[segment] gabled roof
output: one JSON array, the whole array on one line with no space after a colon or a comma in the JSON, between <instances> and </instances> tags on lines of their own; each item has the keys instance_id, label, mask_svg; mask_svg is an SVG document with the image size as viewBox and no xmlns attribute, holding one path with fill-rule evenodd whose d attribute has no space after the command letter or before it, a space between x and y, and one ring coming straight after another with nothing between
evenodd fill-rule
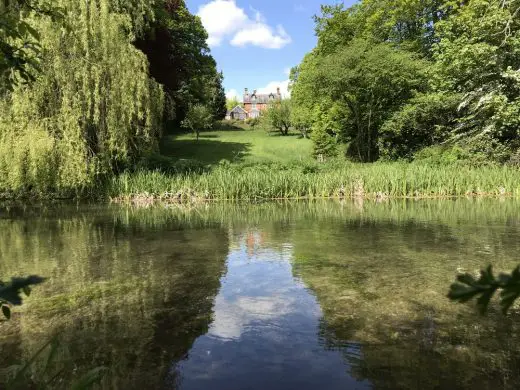
<instances>
[{"instance_id":1,"label":"gabled roof","mask_svg":"<svg viewBox=\"0 0 520 390\"><path fill-rule=\"evenodd\" d=\"M229 114L234 113L240 112L245 113L247 114L247 110L246 112L243 107L236 105L238 106L234 107L230 112L229 110Z\"/></svg>"},{"instance_id":2,"label":"gabled roof","mask_svg":"<svg viewBox=\"0 0 520 390\"><path fill-rule=\"evenodd\" d=\"M254 94L244 96L244 103L252 103L250 102L259 103L268 103L276 99L277 95L272 93L268 94L256 94L252 93Z\"/></svg>"}]
</instances>

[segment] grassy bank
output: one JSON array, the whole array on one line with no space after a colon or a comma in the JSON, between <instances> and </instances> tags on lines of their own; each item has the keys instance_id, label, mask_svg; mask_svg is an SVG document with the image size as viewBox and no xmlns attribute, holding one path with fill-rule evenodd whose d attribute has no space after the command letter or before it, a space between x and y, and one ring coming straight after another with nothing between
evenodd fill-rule
<instances>
[{"instance_id":1,"label":"grassy bank","mask_svg":"<svg viewBox=\"0 0 520 390\"><path fill-rule=\"evenodd\" d=\"M299 162L312 162L312 141L308 139L302 139L298 133L292 133L287 136L281 136L276 132L268 132L263 129L258 128L254 130L213 131L201 133L198 142L191 133L166 137L163 141L161 147L161 154L177 159L194 159L204 163L213 165L225 160L234 163L255 163L278 162L282 163Z\"/></svg>"},{"instance_id":2,"label":"grassy bank","mask_svg":"<svg viewBox=\"0 0 520 390\"><path fill-rule=\"evenodd\" d=\"M357 164L341 159L318 163L312 157L312 145L309 140L298 138L296 134L286 137L260 130L215 131L202 134L198 142L191 134L166 138L161 149L163 155L179 159L196 159L207 165L206 169L197 173L172 173L142 170L121 175L110 182L108 192L110 197L119 201L140 201L147 202L155 200L178 201L223 200L297 199L338 198L437 197L464 196L515 196L520 194L520 170L508 167L484 167L476 168L457 165L438 166L414 163L391 163Z\"/></svg>"},{"instance_id":3,"label":"grassy bank","mask_svg":"<svg viewBox=\"0 0 520 390\"><path fill-rule=\"evenodd\" d=\"M255 200L262 199L295 198L363 197L367 198L404 197L473 196L520 196L520 170L504 167L492 167L474 168L455 166L434 167L426 165L401 163L351 164L342 162L336 163L332 162L325 164L312 163L300 164L278 164L274 163L254 164L227 164L221 165L201 174L169 175L164 173L139 171L134 173L126 173L112 180L109 186L109 196L121 200L130 200L139 195L143 198L155 198L165 200L184 201L205 199L210 200Z\"/></svg>"},{"instance_id":4,"label":"grassy bank","mask_svg":"<svg viewBox=\"0 0 520 390\"><path fill-rule=\"evenodd\" d=\"M312 142L297 135L283 136L260 129L250 130L236 129L234 130L203 132L198 142L192 134L187 134L165 137L161 145L161 154L141 164L139 168L109 179L74 196L94 198L110 198L117 201L150 202L157 200L183 202L210 200L314 199L321 198L375 198L379 199L405 197L498 196L520 196L520 170L512 167L474 167L457 164L446 165L429 163L390 163L356 164L340 158L319 164L312 156ZM12 198L11 194L3 195L0 187L0 198ZM45 197L39 193L31 197ZM61 197L50 194L47 198Z\"/></svg>"}]
</instances>

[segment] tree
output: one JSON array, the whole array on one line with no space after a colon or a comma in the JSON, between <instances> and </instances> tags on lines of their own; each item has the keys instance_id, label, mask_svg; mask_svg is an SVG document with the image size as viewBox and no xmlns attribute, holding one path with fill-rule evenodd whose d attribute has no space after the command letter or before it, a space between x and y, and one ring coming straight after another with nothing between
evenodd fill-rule
<instances>
[{"instance_id":1,"label":"tree","mask_svg":"<svg viewBox=\"0 0 520 390\"><path fill-rule=\"evenodd\" d=\"M285 99L278 102L273 103L267 110L265 115L268 123L272 129L280 131L281 135L288 135L291 125L291 103L289 99Z\"/></svg>"},{"instance_id":2,"label":"tree","mask_svg":"<svg viewBox=\"0 0 520 390\"><path fill-rule=\"evenodd\" d=\"M231 110L236 107L241 105L237 98L235 97L231 98L226 100L226 104L227 110Z\"/></svg>"},{"instance_id":3,"label":"tree","mask_svg":"<svg viewBox=\"0 0 520 390\"><path fill-rule=\"evenodd\" d=\"M215 117L222 117L224 96L221 88L222 80L222 75L217 72L216 63L210 52L207 42L208 35L199 17L190 13L184 0L159 0L154 3L154 18L138 37L134 44L145 53L150 63L150 73L160 84L164 85L165 91L170 100L169 109L165 114L166 118L173 120L175 125L181 124L190 106L197 104L203 104L214 108Z\"/></svg>"},{"instance_id":4,"label":"tree","mask_svg":"<svg viewBox=\"0 0 520 390\"><path fill-rule=\"evenodd\" d=\"M414 158L415 153L426 147L442 143L448 139L452 130L457 124L458 113L457 109L460 102L460 95L452 93L426 93L413 98L382 124L379 145L381 156L393 160L404 158L410 160Z\"/></svg>"},{"instance_id":5,"label":"tree","mask_svg":"<svg viewBox=\"0 0 520 390\"><path fill-rule=\"evenodd\" d=\"M314 105L321 107L320 112L336 112L328 116L336 122L341 140L350 143L349 156L365 163L379 159L379 149L378 145L381 125L405 102L411 98L426 85L425 69L427 64L411 53L399 50L388 44L374 44L364 39L355 39L348 45L340 49L332 56L312 56L307 59L307 63L302 69L294 88L296 95L313 96Z\"/></svg>"},{"instance_id":6,"label":"tree","mask_svg":"<svg viewBox=\"0 0 520 390\"><path fill-rule=\"evenodd\" d=\"M22 15L23 21L40 34L40 73L30 85L17 85L12 92L0 99L0 188L13 192L50 193L70 196L91 188L99 179L113 174L128 164L142 153L156 148L161 129L163 104L163 89L149 76L147 58L132 45L132 38L140 32L129 14L113 12L114 1L93 0L88 8L82 0L55 0L52 5L62 8L67 29L61 28L52 17L32 11ZM136 8L151 10L151 0L135 0Z\"/></svg>"},{"instance_id":7,"label":"tree","mask_svg":"<svg viewBox=\"0 0 520 390\"><path fill-rule=\"evenodd\" d=\"M220 72L215 75L213 83L213 92L211 96L211 100L210 104L213 112L213 116L214 120L221 120L225 118L227 111L227 102L225 92L223 85L223 81L224 77L222 72Z\"/></svg>"},{"instance_id":8,"label":"tree","mask_svg":"<svg viewBox=\"0 0 520 390\"><path fill-rule=\"evenodd\" d=\"M439 42L434 53L433 82L435 89L442 91L453 92L461 94L458 125L452 131L452 142L478 144L483 137L489 139L481 146L486 147L489 142L498 141L498 144L505 145L513 152L519 147L520 111L520 38L519 0L476 0L469 2L454 3L451 17L437 23Z\"/></svg>"},{"instance_id":9,"label":"tree","mask_svg":"<svg viewBox=\"0 0 520 390\"><path fill-rule=\"evenodd\" d=\"M21 83L26 84L35 80L35 75L40 69L40 33L24 19L24 15L32 13L39 15L46 15L57 21L63 18L62 10L48 2L33 0L0 1L0 94L4 93L3 88L12 91L14 86Z\"/></svg>"},{"instance_id":10,"label":"tree","mask_svg":"<svg viewBox=\"0 0 520 390\"><path fill-rule=\"evenodd\" d=\"M190 107L185 118L182 122L182 127L191 130L196 136L197 140L199 139L200 131L211 128L213 123L213 114L211 110L207 107L200 104L197 104Z\"/></svg>"}]
</instances>

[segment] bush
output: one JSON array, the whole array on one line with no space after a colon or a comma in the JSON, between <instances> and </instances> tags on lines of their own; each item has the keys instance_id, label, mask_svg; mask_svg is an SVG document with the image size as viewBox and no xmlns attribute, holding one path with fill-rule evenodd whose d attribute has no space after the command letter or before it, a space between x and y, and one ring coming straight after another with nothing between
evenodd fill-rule
<instances>
[{"instance_id":1,"label":"bush","mask_svg":"<svg viewBox=\"0 0 520 390\"><path fill-rule=\"evenodd\" d=\"M254 117L256 118L248 118L245 122L250 128L254 130L255 127L259 126L261 122L260 118Z\"/></svg>"},{"instance_id":2,"label":"bush","mask_svg":"<svg viewBox=\"0 0 520 390\"><path fill-rule=\"evenodd\" d=\"M457 106L460 100L458 95L438 94L421 95L413 99L400 110L394 114L382 125L379 144L380 156L389 160L406 159L412 159L414 154L421 149L441 142L449 137L450 130L454 127L457 115Z\"/></svg>"},{"instance_id":3,"label":"bush","mask_svg":"<svg viewBox=\"0 0 520 390\"><path fill-rule=\"evenodd\" d=\"M508 148L496 141L494 142L489 139L482 139L477 143L471 142L471 143L440 146L434 146L423 149L415 154L415 161L433 165L455 165L475 167L491 166L505 163L511 161L512 153Z\"/></svg>"},{"instance_id":4,"label":"bush","mask_svg":"<svg viewBox=\"0 0 520 390\"><path fill-rule=\"evenodd\" d=\"M321 154L324 157L333 157L337 155L337 147L336 143L335 138L322 128L319 128L312 131L311 138L313 141L313 155L318 158Z\"/></svg>"}]
</instances>

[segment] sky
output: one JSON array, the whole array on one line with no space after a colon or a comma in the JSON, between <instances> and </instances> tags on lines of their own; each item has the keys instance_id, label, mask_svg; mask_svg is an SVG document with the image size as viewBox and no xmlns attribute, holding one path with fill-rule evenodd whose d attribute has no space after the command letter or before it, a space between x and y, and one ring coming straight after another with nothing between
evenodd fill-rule
<instances>
[{"instance_id":1,"label":"sky","mask_svg":"<svg viewBox=\"0 0 520 390\"><path fill-rule=\"evenodd\" d=\"M320 5L341 3L352 4L355 0L264 0L260 1L246 0L186 0L187 5L191 12L201 17L202 22L209 34L208 43L219 68L224 74L224 87L229 98L235 96L241 101L244 89L256 90L260 93L276 92L276 88L280 87L283 95L288 96L288 77L290 68L300 63L304 55L316 45L313 16L320 13Z\"/></svg>"}]
</instances>

